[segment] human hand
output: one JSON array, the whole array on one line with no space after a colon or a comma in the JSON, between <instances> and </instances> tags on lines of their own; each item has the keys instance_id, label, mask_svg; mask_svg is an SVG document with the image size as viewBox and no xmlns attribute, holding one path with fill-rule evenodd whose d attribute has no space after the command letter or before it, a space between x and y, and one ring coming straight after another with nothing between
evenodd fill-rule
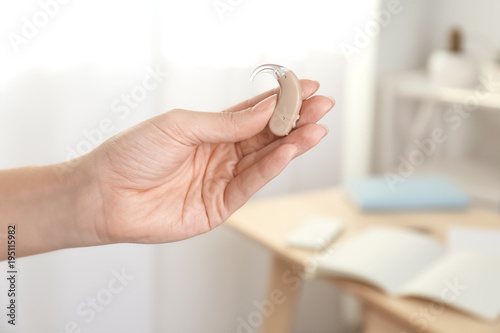
<instances>
[{"instance_id":1,"label":"human hand","mask_svg":"<svg viewBox=\"0 0 500 333\"><path fill-rule=\"evenodd\" d=\"M315 146L329 132L325 126L315 124L334 106L334 99L321 96L312 96L320 86L318 82L301 79L304 100L297 126L287 137L277 137L272 134L267 125L274 109L279 88L274 89L218 113L173 110L150 119L115 136L86 156L83 166L88 169L85 173L93 175L94 197L89 201L97 203L93 221L81 221L80 225L86 224L95 231L102 243L128 242L141 243L160 243L181 240L207 232L223 223L254 194L282 171L293 159Z\"/></svg>"}]
</instances>

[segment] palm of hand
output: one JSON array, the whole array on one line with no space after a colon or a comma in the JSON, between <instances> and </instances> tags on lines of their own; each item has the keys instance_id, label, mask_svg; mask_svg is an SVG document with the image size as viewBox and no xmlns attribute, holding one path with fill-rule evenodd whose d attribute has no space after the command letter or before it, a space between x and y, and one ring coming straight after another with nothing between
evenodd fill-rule
<instances>
[{"instance_id":1,"label":"palm of hand","mask_svg":"<svg viewBox=\"0 0 500 333\"><path fill-rule=\"evenodd\" d=\"M196 146L182 146L176 141L158 145L130 147L125 156L116 156L110 169L111 183L107 191L109 200L114 208L106 218L111 234L128 234L131 240L148 243L164 242L188 238L210 230L229 216L224 197L228 185L235 177L235 167L239 160L235 143L215 144L204 144ZM134 159L140 149L140 160ZM112 230L116 227L121 230Z\"/></svg>"}]
</instances>

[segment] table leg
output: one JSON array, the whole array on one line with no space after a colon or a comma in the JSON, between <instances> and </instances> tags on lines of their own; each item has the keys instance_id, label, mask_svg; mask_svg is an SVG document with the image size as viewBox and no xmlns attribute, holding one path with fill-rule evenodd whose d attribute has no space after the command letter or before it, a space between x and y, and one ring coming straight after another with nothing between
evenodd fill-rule
<instances>
[{"instance_id":1,"label":"table leg","mask_svg":"<svg viewBox=\"0 0 500 333\"><path fill-rule=\"evenodd\" d=\"M388 318L373 308L369 306L365 308L364 315L364 328L363 333L414 333L415 331L401 325Z\"/></svg>"},{"instance_id":2,"label":"table leg","mask_svg":"<svg viewBox=\"0 0 500 333\"><path fill-rule=\"evenodd\" d=\"M267 299L274 304L274 311L265 319L261 328L260 333L289 333L291 330L297 302L299 297L300 289L302 282L299 272L293 269L292 265L288 262L276 256L273 259L268 286Z\"/></svg>"}]
</instances>

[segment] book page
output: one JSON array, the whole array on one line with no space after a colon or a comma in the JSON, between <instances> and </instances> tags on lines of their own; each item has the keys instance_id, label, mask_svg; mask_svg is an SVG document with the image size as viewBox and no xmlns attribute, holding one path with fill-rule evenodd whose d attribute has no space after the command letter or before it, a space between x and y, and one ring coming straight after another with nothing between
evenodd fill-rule
<instances>
[{"instance_id":1,"label":"book page","mask_svg":"<svg viewBox=\"0 0 500 333\"><path fill-rule=\"evenodd\" d=\"M497 318L500 314L500 257L488 253L467 251L450 253L442 257L432 265L422 274L414 279L401 289L400 294L415 296L426 297L483 318L492 320Z\"/></svg>"},{"instance_id":2,"label":"book page","mask_svg":"<svg viewBox=\"0 0 500 333\"><path fill-rule=\"evenodd\" d=\"M355 278L359 279L377 286L387 292L393 293L441 256L444 250L437 241L423 234L405 229L379 227L369 229L337 245L326 257L319 259L318 272Z\"/></svg>"},{"instance_id":3,"label":"book page","mask_svg":"<svg viewBox=\"0 0 500 333\"><path fill-rule=\"evenodd\" d=\"M470 250L478 250L489 253L500 255L500 229L491 229L471 227L453 226L448 229L447 236L447 249L451 252Z\"/></svg>"}]
</instances>

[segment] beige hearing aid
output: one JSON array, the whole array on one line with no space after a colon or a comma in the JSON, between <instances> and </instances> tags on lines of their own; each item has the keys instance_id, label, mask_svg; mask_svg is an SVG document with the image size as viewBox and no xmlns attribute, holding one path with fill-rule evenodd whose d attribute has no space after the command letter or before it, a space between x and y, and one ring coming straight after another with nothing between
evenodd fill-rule
<instances>
[{"instance_id":1,"label":"beige hearing aid","mask_svg":"<svg viewBox=\"0 0 500 333\"><path fill-rule=\"evenodd\" d=\"M302 90L300 82L294 72L283 66L272 64L265 64L256 68L250 78L252 82L257 74L264 73L268 73L272 75L277 79L280 86L280 92L274 112L269 123L269 127L272 133L278 136L288 135L292 129L296 127L296 123L300 116L299 114L302 103Z\"/></svg>"}]
</instances>

